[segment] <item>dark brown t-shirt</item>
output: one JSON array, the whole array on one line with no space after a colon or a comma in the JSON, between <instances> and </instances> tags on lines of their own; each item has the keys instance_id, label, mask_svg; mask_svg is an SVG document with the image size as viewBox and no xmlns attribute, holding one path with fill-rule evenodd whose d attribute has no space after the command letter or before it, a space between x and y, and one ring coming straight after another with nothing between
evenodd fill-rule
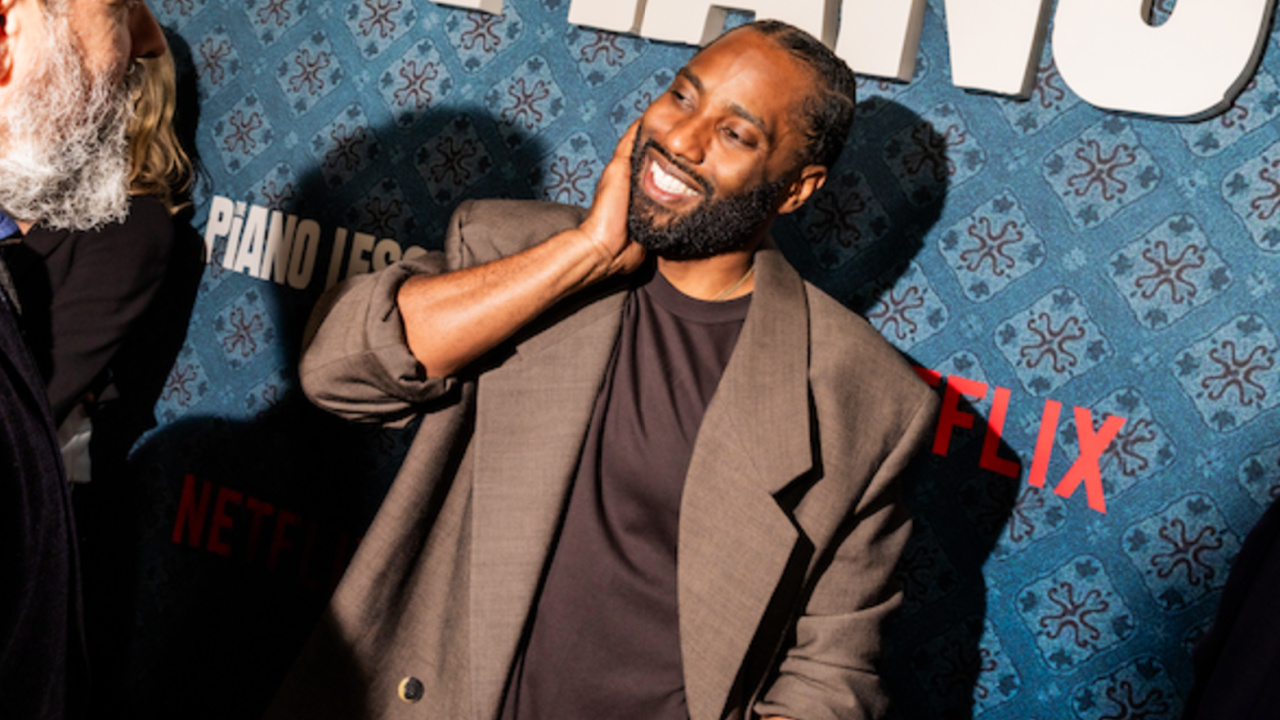
<instances>
[{"instance_id":1,"label":"dark brown t-shirt","mask_svg":"<svg viewBox=\"0 0 1280 720\"><path fill-rule=\"evenodd\" d=\"M683 295L657 272L629 297L611 365L594 410L564 520L524 647L508 686L502 720L557 718L629 720L687 720L677 615L676 560L680 499L693 446L704 412L732 352L750 302L749 296L725 302L705 302Z\"/></svg>"}]
</instances>

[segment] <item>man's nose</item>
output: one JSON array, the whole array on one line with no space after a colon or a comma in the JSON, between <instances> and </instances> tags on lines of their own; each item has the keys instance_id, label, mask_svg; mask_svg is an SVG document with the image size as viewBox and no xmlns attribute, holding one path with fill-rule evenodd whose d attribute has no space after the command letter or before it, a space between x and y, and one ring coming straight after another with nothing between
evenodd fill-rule
<instances>
[{"instance_id":1,"label":"man's nose","mask_svg":"<svg viewBox=\"0 0 1280 720\"><path fill-rule=\"evenodd\" d=\"M163 54L167 48L167 44L160 26L146 4L142 2L134 6L128 19L131 44L131 58L150 58L157 57Z\"/></svg>"},{"instance_id":2,"label":"man's nose","mask_svg":"<svg viewBox=\"0 0 1280 720\"><path fill-rule=\"evenodd\" d=\"M699 116L695 114L681 118L669 131L666 138L666 147L674 155L694 165L700 165L705 157L707 143L709 139L707 123Z\"/></svg>"}]
</instances>

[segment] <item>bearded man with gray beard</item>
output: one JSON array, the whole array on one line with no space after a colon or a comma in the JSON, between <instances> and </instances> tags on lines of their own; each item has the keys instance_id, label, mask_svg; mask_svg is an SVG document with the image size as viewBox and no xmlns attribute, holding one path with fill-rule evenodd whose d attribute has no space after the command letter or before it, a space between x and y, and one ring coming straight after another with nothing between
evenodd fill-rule
<instances>
[{"instance_id":1,"label":"bearded man with gray beard","mask_svg":"<svg viewBox=\"0 0 1280 720\"><path fill-rule=\"evenodd\" d=\"M20 332L20 308L3 255L37 220L58 228L91 229L124 217L128 206L125 130L132 108L130 69L134 58L159 55L165 47L160 28L142 0L0 0L0 212L0 379L0 712L7 720L83 718L88 684L74 530L69 495L44 384Z\"/></svg>"}]
</instances>

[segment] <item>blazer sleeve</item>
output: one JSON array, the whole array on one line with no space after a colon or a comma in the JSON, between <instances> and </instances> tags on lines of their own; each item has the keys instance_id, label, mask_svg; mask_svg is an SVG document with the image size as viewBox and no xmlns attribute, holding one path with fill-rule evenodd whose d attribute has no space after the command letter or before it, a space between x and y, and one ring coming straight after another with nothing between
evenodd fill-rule
<instances>
[{"instance_id":1,"label":"blazer sleeve","mask_svg":"<svg viewBox=\"0 0 1280 720\"><path fill-rule=\"evenodd\" d=\"M344 418L400 426L436 403L447 404L460 378L429 378L407 346L403 321L395 300L400 287L412 274L441 274L486 263L521 251L580 221L581 209L527 201L468 201L459 206L450 222L442 251L432 251L374 273L351 278L329 290L316 305L304 336L299 372L303 391L317 405Z\"/></svg>"},{"instance_id":2,"label":"blazer sleeve","mask_svg":"<svg viewBox=\"0 0 1280 720\"><path fill-rule=\"evenodd\" d=\"M774 715L800 720L866 720L883 717L889 703L877 670L883 621L901 604L902 593L893 573L910 534L911 521L900 492L900 480L912 459L931 436L935 427L939 396L913 377L903 383L879 382L877 402L898 406L895 420L887 424L880 461L872 468L869 481L835 534L827 554L830 559L811 583L811 590L796 619L791 644L784 649L775 675L756 703L753 711L764 718ZM835 451L831 463L838 464Z\"/></svg>"}]
</instances>

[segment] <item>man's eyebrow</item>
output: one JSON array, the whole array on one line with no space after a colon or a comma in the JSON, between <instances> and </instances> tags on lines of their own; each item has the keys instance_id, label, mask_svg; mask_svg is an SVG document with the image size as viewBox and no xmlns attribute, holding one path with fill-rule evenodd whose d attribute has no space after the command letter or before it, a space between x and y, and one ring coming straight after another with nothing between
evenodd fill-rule
<instances>
[{"instance_id":1,"label":"man's eyebrow","mask_svg":"<svg viewBox=\"0 0 1280 720\"><path fill-rule=\"evenodd\" d=\"M728 106L730 111L742 118L757 128L763 134L770 139L774 136L762 119L739 104L730 102Z\"/></svg>"},{"instance_id":2,"label":"man's eyebrow","mask_svg":"<svg viewBox=\"0 0 1280 720\"><path fill-rule=\"evenodd\" d=\"M773 135L763 119L738 103L732 102L727 106L730 111L756 127L763 134L772 140ZM686 67L682 67L677 72L677 76L683 78L688 82L701 94L705 93L705 87L701 79Z\"/></svg>"},{"instance_id":3,"label":"man's eyebrow","mask_svg":"<svg viewBox=\"0 0 1280 720\"><path fill-rule=\"evenodd\" d=\"M705 86L699 77L694 74L686 67L682 67L677 72L677 76L683 78L692 85L694 86L694 89L701 93L705 91Z\"/></svg>"}]
</instances>

